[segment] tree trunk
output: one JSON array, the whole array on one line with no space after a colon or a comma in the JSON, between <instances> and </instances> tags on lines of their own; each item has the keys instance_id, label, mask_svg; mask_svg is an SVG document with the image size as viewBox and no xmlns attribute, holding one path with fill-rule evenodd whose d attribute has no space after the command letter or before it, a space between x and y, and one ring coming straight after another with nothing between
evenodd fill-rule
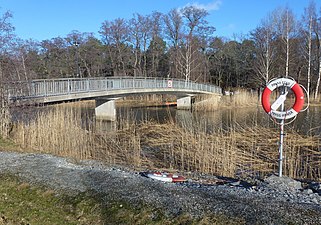
<instances>
[{"instance_id":1,"label":"tree trunk","mask_svg":"<svg viewBox=\"0 0 321 225\"><path fill-rule=\"evenodd\" d=\"M285 77L288 77L289 73L289 19L288 12L287 10L286 21L286 64Z\"/></svg>"},{"instance_id":2,"label":"tree trunk","mask_svg":"<svg viewBox=\"0 0 321 225\"><path fill-rule=\"evenodd\" d=\"M307 83L307 92L309 95L310 91L310 86L311 80L310 82L311 76L311 56L312 40L312 15L309 20L309 30L308 47L308 66Z\"/></svg>"},{"instance_id":3,"label":"tree trunk","mask_svg":"<svg viewBox=\"0 0 321 225\"><path fill-rule=\"evenodd\" d=\"M318 97L319 87L320 86L321 74L321 43L318 32L316 32L316 37L318 49L319 65L318 77L316 85L315 94L314 99L315 97L315 101Z\"/></svg>"},{"instance_id":4,"label":"tree trunk","mask_svg":"<svg viewBox=\"0 0 321 225\"><path fill-rule=\"evenodd\" d=\"M7 96L4 89L3 83L3 79L2 68L0 64L0 137L4 139L8 138L9 134L10 116Z\"/></svg>"},{"instance_id":5,"label":"tree trunk","mask_svg":"<svg viewBox=\"0 0 321 225\"><path fill-rule=\"evenodd\" d=\"M315 101L318 97L319 87L320 86L321 72L321 56L319 59L319 69L317 83L316 82L315 96L314 95ZM321 45L320 43L320 47L321 49Z\"/></svg>"},{"instance_id":6,"label":"tree trunk","mask_svg":"<svg viewBox=\"0 0 321 225\"><path fill-rule=\"evenodd\" d=\"M269 44L269 39L268 39L269 37L267 33L266 50L266 70L265 81L266 85L269 81L269 76L270 62L269 53L270 55L269 47L270 49Z\"/></svg>"}]
</instances>

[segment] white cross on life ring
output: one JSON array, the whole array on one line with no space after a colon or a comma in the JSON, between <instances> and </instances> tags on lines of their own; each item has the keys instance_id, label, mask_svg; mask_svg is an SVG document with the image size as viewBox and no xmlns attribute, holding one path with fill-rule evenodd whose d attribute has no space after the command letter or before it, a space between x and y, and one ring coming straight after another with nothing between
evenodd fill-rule
<instances>
[{"instance_id":1,"label":"white cross on life ring","mask_svg":"<svg viewBox=\"0 0 321 225\"><path fill-rule=\"evenodd\" d=\"M273 118L282 120L283 119L289 119L294 117L299 113L302 108L304 104L304 94L302 89L299 84L294 81L294 80L286 78L279 78L268 83L268 84L263 91L261 101L262 99L262 105L266 113L267 113ZM282 86L289 87L293 92L295 96L295 102L291 109L290 109L286 111L279 111L275 110L278 108L280 102L284 101L285 99L285 95L283 96L281 95L271 106L270 101L270 96L273 91L277 88ZM276 107L272 106L276 105Z\"/></svg>"}]
</instances>

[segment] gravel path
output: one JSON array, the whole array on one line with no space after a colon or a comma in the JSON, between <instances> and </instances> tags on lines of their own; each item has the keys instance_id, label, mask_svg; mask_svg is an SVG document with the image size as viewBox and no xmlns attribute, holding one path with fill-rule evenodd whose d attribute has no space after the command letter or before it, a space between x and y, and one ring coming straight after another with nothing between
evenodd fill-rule
<instances>
[{"instance_id":1,"label":"gravel path","mask_svg":"<svg viewBox=\"0 0 321 225\"><path fill-rule=\"evenodd\" d=\"M54 189L63 190L69 193L90 192L102 194L104 201L119 199L135 204L146 203L155 207L164 209L167 214L174 216L183 213L188 213L193 216L201 216L207 213L223 214L228 216L242 218L249 224L299 224L321 224L321 196L310 189L303 190L291 185L285 186L281 183L273 182L267 183L263 181L261 185L245 187L238 183L232 183L228 185L207 185L191 182L180 184L159 182L142 176L138 173L127 169L106 166L97 161L83 161L76 163L64 158L41 154L25 154L0 152L0 173L7 173L14 174L31 183L41 184Z\"/></svg>"}]
</instances>

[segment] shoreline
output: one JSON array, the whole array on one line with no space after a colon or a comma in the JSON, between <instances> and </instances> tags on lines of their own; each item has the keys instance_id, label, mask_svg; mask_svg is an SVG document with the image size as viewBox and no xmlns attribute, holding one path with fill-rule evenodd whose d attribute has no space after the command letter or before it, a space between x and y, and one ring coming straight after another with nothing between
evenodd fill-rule
<instances>
[{"instance_id":1,"label":"shoreline","mask_svg":"<svg viewBox=\"0 0 321 225\"><path fill-rule=\"evenodd\" d=\"M117 167L105 165L99 161L91 160L82 160L76 163L71 159L53 156L48 154L35 154L0 152L0 173L16 175L21 179L34 184L43 185L58 191L62 191L71 194L89 192L101 195L106 202L114 200L124 201L135 206L146 204L152 208L164 210L169 217L175 217L186 214L195 219L209 215L222 215L233 220L239 219L247 224L257 223L262 224L276 223L281 224L291 223L298 224L308 224L321 223L321 196L310 191L298 190L292 187L282 186L283 190L276 186L263 184L255 186L246 187L239 183L223 185L207 184L202 184L191 181L182 184L164 183L141 176L138 172L125 167Z\"/></svg>"}]
</instances>

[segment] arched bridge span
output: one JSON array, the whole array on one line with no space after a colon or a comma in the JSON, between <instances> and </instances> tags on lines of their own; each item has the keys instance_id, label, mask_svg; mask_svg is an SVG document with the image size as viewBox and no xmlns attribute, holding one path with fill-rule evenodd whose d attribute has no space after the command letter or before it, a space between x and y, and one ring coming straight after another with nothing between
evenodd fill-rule
<instances>
[{"instance_id":1,"label":"arched bridge span","mask_svg":"<svg viewBox=\"0 0 321 225\"><path fill-rule=\"evenodd\" d=\"M47 103L80 99L96 99L97 106L96 109L96 115L104 117L107 112L107 118L112 119L115 117L114 101L113 100L121 97L136 94L150 94L154 93L159 94L167 94L176 95L178 99L178 108L190 107L191 103L190 96L202 94L212 94L221 95L222 91L220 87L214 85L204 84L189 81L174 79L151 78L129 77L99 77L95 78L71 78L34 80L22 82L13 82L8 85L8 94L10 101L18 101L22 102L28 100L38 103Z\"/></svg>"}]
</instances>

